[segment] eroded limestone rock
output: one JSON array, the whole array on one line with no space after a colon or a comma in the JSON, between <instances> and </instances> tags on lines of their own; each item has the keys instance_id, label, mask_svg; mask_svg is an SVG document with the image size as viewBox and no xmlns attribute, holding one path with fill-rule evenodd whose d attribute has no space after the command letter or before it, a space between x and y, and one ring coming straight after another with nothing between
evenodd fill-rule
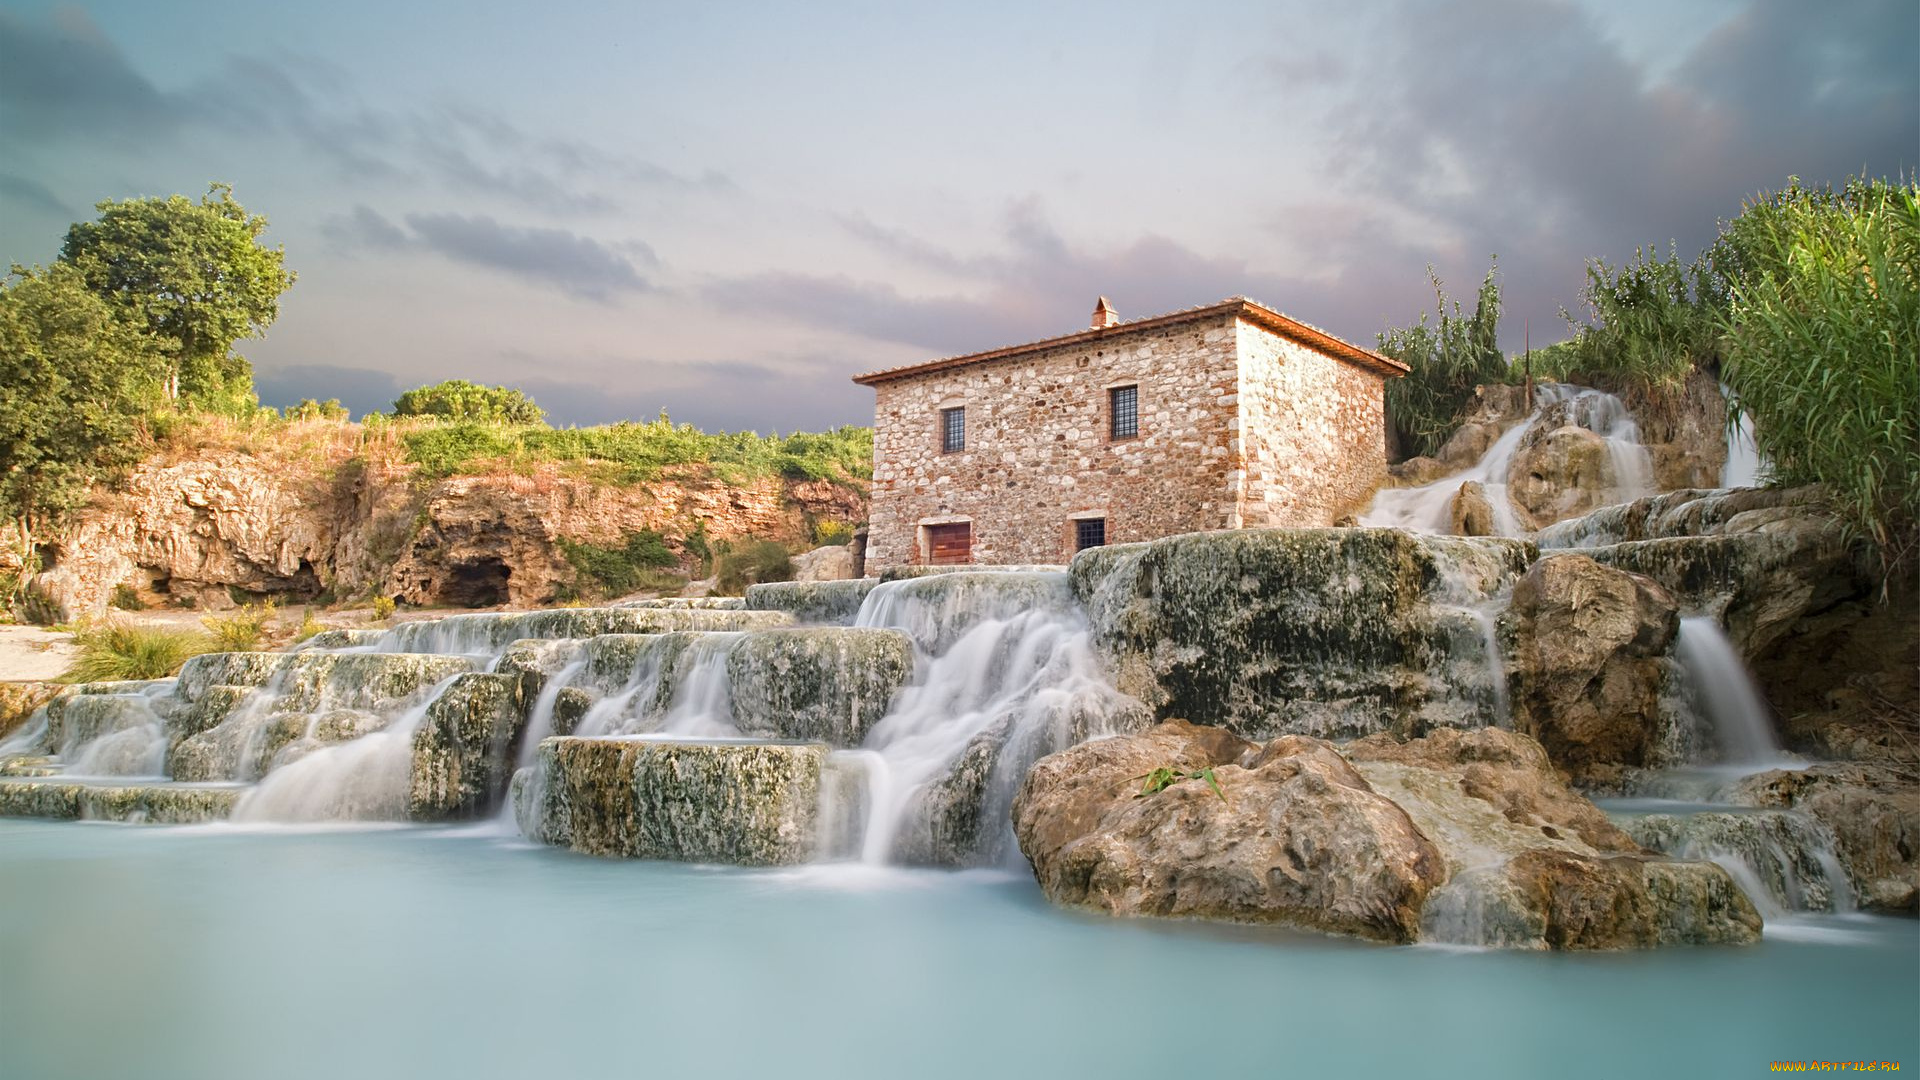
<instances>
[{"instance_id":1,"label":"eroded limestone rock","mask_svg":"<svg viewBox=\"0 0 1920 1080\"><path fill-rule=\"evenodd\" d=\"M727 654L733 721L747 735L825 742L836 748L859 747L872 727L885 715L894 696L913 674L913 646L904 632L883 629L815 628L759 632L745 636Z\"/></svg>"},{"instance_id":2,"label":"eroded limestone rock","mask_svg":"<svg viewBox=\"0 0 1920 1080\"><path fill-rule=\"evenodd\" d=\"M470 672L456 677L429 706L412 739L412 763L409 777L408 816L415 820L455 820L485 814L504 795L511 774L515 743L525 719L519 680L508 674Z\"/></svg>"},{"instance_id":3,"label":"eroded limestone rock","mask_svg":"<svg viewBox=\"0 0 1920 1080\"><path fill-rule=\"evenodd\" d=\"M1161 915L1279 923L1391 941L1431 940L1506 947L1588 949L1753 941L1761 918L1726 872L1714 864L1652 857L1558 777L1538 743L1503 730L1443 731L1404 744L1380 734L1339 749L1318 740L1288 735L1258 747L1223 730L1174 721L1139 735L1087 743L1036 764L1015 803L1015 831L1045 893L1056 902L1128 915ZM1162 767L1184 777L1158 793L1142 794L1142 781ZM1221 793L1191 773L1210 767Z\"/></svg>"},{"instance_id":4,"label":"eroded limestone rock","mask_svg":"<svg viewBox=\"0 0 1920 1080\"><path fill-rule=\"evenodd\" d=\"M1538 739L1555 763L1579 780L1620 766L1637 767L1656 764L1663 720L1661 695L1674 670L1669 654L1679 627L1678 612L1670 595L1651 579L1606 567L1581 554L1556 554L1540 559L1516 584L1507 618L1513 642L1508 655L1514 727Z\"/></svg>"},{"instance_id":5,"label":"eroded limestone rock","mask_svg":"<svg viewBox=\"0 0 1920 1080\"><path fill-rule=\"evenodd\" d=\"M824 744L555 737L542 741L534 766L516 775L512 792L521 832L536 841L597 855L745 865L776 865L803 862L813 854L821 772L828 751Z\"/></svg>"},{"instance_id":6,"label":"eroded limestone rock","mask_svg":"<svg viewBox=\"0 0 1920 1080\"><path fill-rule=\"evenodd\" d=\"M1057 903L1121 914L1279 923L1388 941L1411 941L1417 936L1419 911L1427 893L1446 878L1440 854L1399 807L1377 793L1334 748L1316 740L1288 735L1259 748L1222 730L1171 721L1140 735L1084 743L1038 762L1014 801L1015 833L1045 893ZM1163 766L1187 772L1211 767L1224 797L1203 780L1184 780L1154 794L1140 796L1144 779Z\"/></svg>"},{"instance_id":7,"label":"eroded limestone rock","mask_svg":"<svg viewBox=\"0 0 1920 1080\"><path fill-rule=\"evenodd\" d=\"M1901 915L1920 913L1920 788L1897 769L1866 763L1824 763L1801 770L1771 770L1748 776L1720 792L1718 797L1737 805L1789 808L1811 816L1831 831L1841 860L1852 875L1862 907Z\"/></svg>"},{"instance_id":8,"label":"eroded limestone rock","mask_svg":"<svg viewBox=\"0 0 1920 1080\"><path fill-rule=\"evenodd\" d=\"M747 588L745 602L748 607L757 610L787 611L802 623L851 626L866 597L879 583L877 579L778 582L752 585Z\"/></svg>"},{"instance_id":9,"label":"eroded limestone rock","mask_svg":"<svg viewBox=\"0 0 1920 1080\"><path fill-rule=\"evenodd\" d=\"M103 784L49 779L40 780L0 779L0 816L52 818L59 820L89 820L160 824L188 824L227 818L244 789L238 785L220 786L169 783L147 784Z\"/></svg>"},{"instance_id":10,"label":"eroded limestone rock","mask_svg":"<svg viewBox=\"0 0 1920 1080\"><path fill-rule=\"evenodd\" d=\"M1478 726L1499 722L1502 689L1495 675L1484 608L1533 558L1532 546L1520 541L1419 536L1397 529L1255 530L1203 533L1085 551L1072 563L1072 583L1091 620L1095 640L1119 689L1148 703L1161 716L1208 716L1250 738L1293 732L1337 739L1388 730L1413 733L1441 726Z\"/></svg>"}]
</instances>

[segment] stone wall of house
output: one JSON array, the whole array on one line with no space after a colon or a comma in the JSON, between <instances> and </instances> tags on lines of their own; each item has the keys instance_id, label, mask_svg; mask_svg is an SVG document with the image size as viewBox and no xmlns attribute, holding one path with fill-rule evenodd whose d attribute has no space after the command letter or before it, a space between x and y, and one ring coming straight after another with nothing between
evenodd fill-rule
<instances>
[{"instance_id":1,"label":"stone wall of house","mask_svg":"<svg viewBox=\"0 0 1920 1080\"><path fill-rule=\"evenodd\" d=\"M965 520L971 523L975 563L1061 563L1073 555L1074 515L1105 514L1109 544L1229 526L1234 509L1232 428L1237 390L1234 316L1222 316L877 383L876 454L866 566L869 575L894 565L922 562L922 525ZM1131 440L1109 440L1109 388L1138 384L1139 435ZM956 406L966 408L966 449L952 454L940 452L940 410Z\"/></svg>"},{"instance_id":2,"label":"stone wall of house","mask_svg":"<svg viewBox=\"0 0 1920 1080\"><path fill-rule=\"evenodd\" d=\"M1330 525L1363 506L1387 474L1383 383L1379 375L1243 321L1238 328L1240 351L1240 431L1246 474L1241 490L1239 527L1312 527Z\"/></svg>"},{"instance_id":3,"label":"stone wall of house","mask_svg":"<svg viewBox=\"0 0 1920 1080\"><path fill-rule=\"evenodd\" d=\"M1380 377L1242 321L1231 313L877 383L876 454L866 571L925 561L924 526L963 521L970 523L975 563L1065 563L1074 552L1074 520L1104 515L1107 543L1126 543L1197 530L1244 527L1329 525L1366 498L1386 471ZM1109 439L1109 389L1138 385L1139 435L1132 439ZM940 410L966 408L966 449L941 453Z\"/></svg>"}]
</instances>

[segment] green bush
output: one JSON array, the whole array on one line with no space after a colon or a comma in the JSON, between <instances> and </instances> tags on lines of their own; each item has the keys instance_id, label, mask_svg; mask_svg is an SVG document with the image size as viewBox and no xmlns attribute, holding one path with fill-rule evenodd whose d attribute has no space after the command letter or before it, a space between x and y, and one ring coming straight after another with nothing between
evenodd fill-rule
<instances>
[{"instance_id":1,"label":"green bush","mask_svg":"<svg viewBox=\"0 0 1920 1080\"><path fill-rule=\"evenodd\" d=\"M145 610L147 605L141 600L137 592L132 586L125 583L114 585L109 602L111 606L119 610L134 612Z\"/></svg>"},{"instance_id":2,"label":"green bush","mask_svg":"<svg viewBox=\"0 0 1920 1080\"><path fill-rule=\"evenodd\" d=\"M1410 455L1431 455L1452 435L1475 398L1475 388L1482 384L1502 382L1508 375L1508 366L1496 343L1501 302L1495 267L1490 268L1478 291L1474 313L1466 315L1457 301L1449 302L1441 282L1429 266L1429 277L1436 296L1438 319L1430 324L1426 312L1413 325L1385 330L1378 337L1378 352L1408 364L1408 375L1387 381L1385 396L1386 417L1401 446Z\"/></svg>"},{"instance_id":3,"label":"green bush","mask_svg":"<svg viewBox=\"0 0 1920 1080\"><path fill-rule=\"evenodd\" d=\"M207 615L201 620L216 651L231 652L255 651L267 636L275 611L275 604L269 600L260 605L247 604L229 615Z\"/></svg>"},{"instance_id":4,"label":"green bush","mask_svg":"<svg viewBox=\"0 0 1920 1080\"><path fill-rule=\"evenodd\" d=\"M603 546L560 538L557 542L564 556L576 571L576 592L598 598L626 595L641 588L650 580L658 582L657 576L650 578L648 572L677 564L678 558L659 533L648 529L626 534L619 546Z\"/></svg>"},{"instance_id":5,"label":"green bush","mask_svg":"<svg viewBox=\"0 0 1920 1080\"><path fill-rule=\"evenodd\" d=\"M793 572L791 558L786 548L777 542L768 540L753 540L734 547L716 557L715 568L716 577L715 592L721 595L741 595L749 584L791 580Z\"/></svg>"},{"instance_id":6,"label":"green bush","mask_svg":"<svg viewBox=\"0 0 1920 1080\"><path fill-rule=\"evenodd\" d=\"M82 651L61 678L68 683L159 679L175 675L187 659L214 650L214 643L202 634L164 626L145 626L119 621L109 621L82 626L74 633L74 642Z\"/></svg>"},{"instance_id":7,"label":"green bush","mask_svg":"<svg viewBox=\"0 0 1920 1080\"><path fill-rule=\"evenodd\" d=\"M539 425L544 423L544 412L523 391L502 386L489 387L460 379L450 379L443 382L406 391L393 403L393 416L432 416L447 419L523 425Z\"/></svg>"},{"instance_id":8,"label":"green bush","mask_svg":"<svg viewBox=\"0 0 1920 1080\"><path fill-rule=\"evenodd\" d=\"M293 406L287 407L284 411L284 418L289 421L318 420L347 421L351 412L336 398L321 402L311 398L307 398Z\"/></svg>"},{"instance_id":9,"label":"green bush","mask_svg":"<svg viewBox=\"0 0 1920 1080\"><path fill-rule=\"evenodd\" d=\"M1724 375L1736 414L1751 416L1757 449L1770 461L1775 483L1823 483L1842 518L1875 542L1890 565L1914 555L1920 502L1920 184L1855 180L1840 191L1791 188L1746 210L1729 229L1743 257L1741 278L1734 283L1721 327L1727 336Z\"/></svg>"},{"instance_id":10,"label":"green bush","mask_svg":"<svg viewBox=\"0 0 1920 1080\"><path fill-rule=\"evenodd\" d=\"M815 523L812 530L813 540L816 546L842 546L851 542L855 529L851 523L835 520L825 520Z\"/></svg>"},{"instance_id":11,"label":"green bush","mask_svg":"<svg viewBox=\"0 0 1920 1080\"><path fill-rule=\"evenodd\" d=\"M380 594L372 596L371 603L373 618L377 621L384 621L392 617L396 609L396 601L390 597Z\"/></svg>"},{"instance_id":12,"label":"green bush","mask_svg":"<svg viewBox=\"0 0 1920 1080\"><path fill-rule=\"evenodd\" d=\"M318 621L309 608L291 639L294 644L303 643L325 631L327 627Z\"/></svg>"}]
</instances>

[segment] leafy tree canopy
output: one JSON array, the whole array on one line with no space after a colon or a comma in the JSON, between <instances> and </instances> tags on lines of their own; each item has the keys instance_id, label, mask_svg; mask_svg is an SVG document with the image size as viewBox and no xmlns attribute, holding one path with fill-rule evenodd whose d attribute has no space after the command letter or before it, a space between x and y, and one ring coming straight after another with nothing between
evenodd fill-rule
<instances>
[{"instance_id":1,"label":"leafy tree canopy","mask_svg":"<svg viewBox=\"0 0 1920 1080\"><path fill-rule=\"evenodd\" d=\"M151 333L168 363L163 386L167 397L222 411L255 407L249 363L230 351L239 339L262 336L277 316L279 297L291 287L296 276L284 267L283 248L267 248L258 239L267 226L266 218L248 213L225 184L214 183L197 203L181 195L98 203L99 219L70 227L59 260L78 271L86 285L130 323Z\"/></svg>"},{"instance_id":2,"label":"leafy tree canopy","mask_svg":"<svg viewBox=\"0 0 1920 1080\"><path fill-rule=\"evenodd\" d=\"M39 530L85 500L88 484L137 458L140 448L141 419L156 400L168 364L145 336L124 324L72 266L57 264L42 271L18 269L0 285L0 432L0 510L15 522L22 545L30 545Z\"/></svg>"},{"instance_id":3,"label":"leafy tree canopy","mask_svg":"<svg viewBox=\"0 0 1920 1080\"><path fill-rule=\"evenodd\" d=\"M502 386L489 387L460 379L450 379L443 382L406 391L393 403L394 416L433 416L449 419L527 425L537 425L544 422L544 411L522 391Z\"/></svg>"}]
</instances>

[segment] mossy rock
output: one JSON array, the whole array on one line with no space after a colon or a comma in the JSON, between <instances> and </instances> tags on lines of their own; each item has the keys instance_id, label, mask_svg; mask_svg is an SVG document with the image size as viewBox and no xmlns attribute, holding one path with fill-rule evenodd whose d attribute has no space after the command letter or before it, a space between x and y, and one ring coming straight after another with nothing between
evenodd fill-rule
<instances>
[{"instance_id":1,"label":"mossy rock","mask_svg":"<svg viewBox=\"0 0 1920 1080\"><path fill-rule=\"evenodd\" d=\"M228 818L244 789L237 786L210 787L178 784L106 785L50 780L0 780L0 817L34 817L61 820L92 820L160 824L188 824Z\"/></svg>"},{"instance_id":2,"label":"mossy rock","mask_svg":"<svg viewBox=\"0 0 1920 1080\"><path fill-rule=\"evenodd\" d=\"M1146 701L1162 718L1203 716L1246 737L1263 739L1289 733L1348 738L1383 730L1412 735L1437 726L1469 727L1496 724L1500 686L1488 657L1485 626L1477 613L1514 580L1538 554L1530 543L1505 539L1427 537L1389 528L1215 531L1087 550L1074 559L1070 577L1119 689Z\"/></svg>"},{"instance_id":3,"label":"mossy rock","mask_svg":"<svg viewBox=\"0 0 1920 1080\"><path fill-rule=\"evenodd\" d=\"M913 676L913 644L905 634L893 630L823 627L759 632L744 636L728 653L727 663L734 723L748 735L824 742L838 748L858 748L874 725L885 716L896 692Z\"/></svg>"},{"instance_id":4,"label":"mossy rock","mask_svg":"<svg viewBox=\"0 0 1920 1080\"><path fill-rule=\"evenodd\" d=\"M456 678L429 707L413 737L407 815L416 820L455 820L479 816L497 806L509 782L516 743L525 718L517 677L498 673L469 673Z\"/></svg>"},{"instance_id":5,"label":"mossy rock","mask_svg":"<svg viewBox=\"0 0 1920 1080\"><path fill-rule=\"evenodd\" d=\"M815 849L820 777L829 748L819 743L759 743L744 741L667 741L638 738L590 739L558 737L542 741L535 765L514 780L516 817L529 839L596 855L742 865L782 865L807 861Z\"/></svg>"},{"instance_id":6,"label":"mossy rock","mask_svg":"<svg viewBox=\"0 0 1920 1080\"><path fill-rule=\"evenodd\" d=\"M748 609L788 612L804 624L852 626L865 598L879 583L878 578L822 582L775 582L751 585L747 588L744 603Z\"/></svg>"}]
</instances>

